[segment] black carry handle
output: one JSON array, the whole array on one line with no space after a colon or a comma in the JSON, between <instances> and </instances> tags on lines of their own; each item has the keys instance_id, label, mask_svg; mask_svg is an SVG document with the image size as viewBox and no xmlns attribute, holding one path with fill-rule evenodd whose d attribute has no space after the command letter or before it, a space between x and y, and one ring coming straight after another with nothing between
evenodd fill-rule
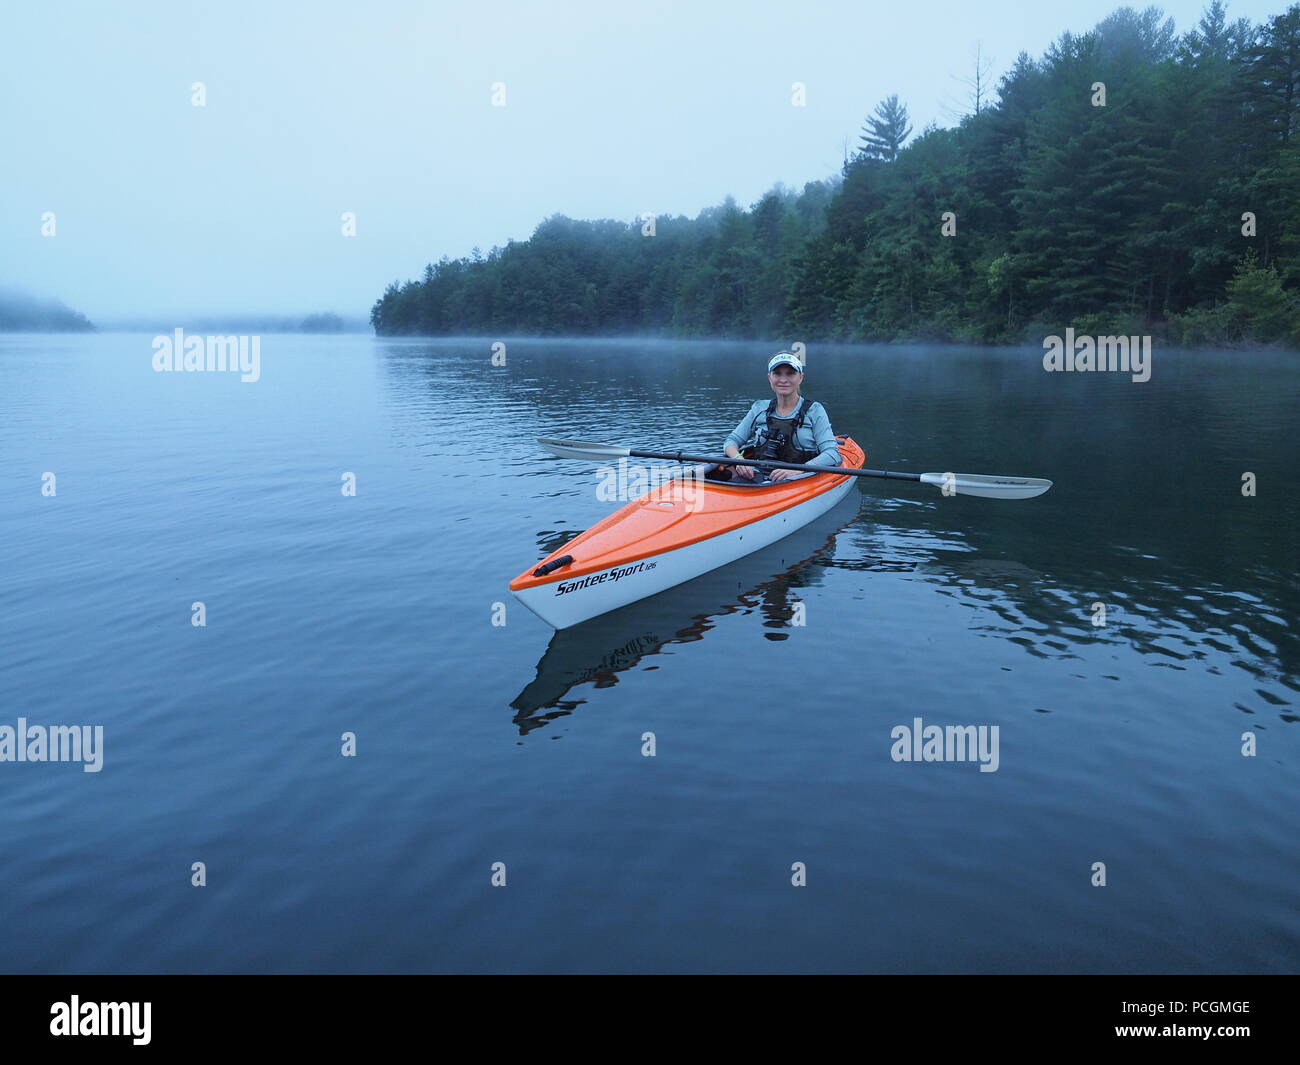
<instances>
[{"instance_id":1,"label":"black carry handle","mask_svg":"<svg viewBox=\"0 0 1300 1065\"><path fill-rule=\"evenodd\" d=\"M533 576L538 577L545 576L557 569L571 564L574 561L573 556L566 554L550 562L538 567L533 571Z\"/></svg>"}]
</instances>

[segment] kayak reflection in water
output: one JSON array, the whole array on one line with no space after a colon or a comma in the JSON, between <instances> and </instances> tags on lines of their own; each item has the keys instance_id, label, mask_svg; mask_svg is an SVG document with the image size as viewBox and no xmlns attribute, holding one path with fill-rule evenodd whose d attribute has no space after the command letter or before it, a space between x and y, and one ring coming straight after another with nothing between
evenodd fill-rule
<instances>
[{"instance_id":1,"label":"kayak reflection in water","mask_svg":"<svg viewBox=\"0 0 1300 1065\"><path fill-rule=\"evenodd\" d=\"M800 390L804 377L804 367L799 358L791 352L781 350L768 361L768 379L775 398L757 401L726 439L724 451L728 457L758 458L830 466L839 466L840 458L830 420L822 404L801 397ZM779 469L767 471L747 466L720 467L706 475L712 480L731 480L734 476L746 480L778 482L804 475L801 471Z\"/></svg>"}]
</instances>

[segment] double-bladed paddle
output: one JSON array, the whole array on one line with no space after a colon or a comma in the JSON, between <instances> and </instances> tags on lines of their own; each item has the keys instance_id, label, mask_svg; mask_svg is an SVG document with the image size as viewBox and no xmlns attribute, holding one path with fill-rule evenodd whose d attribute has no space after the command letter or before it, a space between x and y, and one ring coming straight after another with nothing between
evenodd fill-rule
<instances>
[{"instance_id":1,"label":"double-bladed paddle","mask_svg":"<svg viewBox=\"0 0 1300 1065\"><path fill-rule=\"evenodd\" d=\"M916 481L946 490L947 494L956 494L998 499L1028 499L1042 494L1052 487L1053 482L1045 479L973 474L916 473L823 466L767 460L708 456L693 456L678 452L656 452L585 441L538 438L538 444L558 457L606 460L628 457L660 459L684 463L712 463L720 465L744 465L767 469L784 469L896 480Z\"/></svg>"}]
</instances>

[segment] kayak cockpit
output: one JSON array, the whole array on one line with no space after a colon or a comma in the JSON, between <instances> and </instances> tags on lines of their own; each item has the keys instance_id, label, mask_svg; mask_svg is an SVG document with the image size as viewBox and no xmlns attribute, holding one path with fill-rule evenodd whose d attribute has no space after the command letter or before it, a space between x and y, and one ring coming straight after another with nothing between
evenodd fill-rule
<instances>
[{"instance_id":1,"label":"kayak cockpit","mask_svg":"<svg viewBox=\"0 0 1300 1065\"><path fill-rule=\"evenodd\" d=\"M728 469L724 465L716 463L700 463L691 467L693 478L708 481L710 486L728 489L754 490L788 485L817 474L805 471L793 471L793 476L781 482L763 481L759 483L732 475L728 480L716 476L719 472Z\"/></svg>"}]
</instances>

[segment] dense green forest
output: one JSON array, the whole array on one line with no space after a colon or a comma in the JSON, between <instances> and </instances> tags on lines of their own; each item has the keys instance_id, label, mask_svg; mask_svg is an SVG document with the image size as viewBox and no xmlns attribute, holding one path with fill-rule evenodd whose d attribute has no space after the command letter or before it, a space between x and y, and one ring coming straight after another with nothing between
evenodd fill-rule
<instances>
[{"instance_id":1,"label":"dense green forest","mask_svg":"<svg viewBox=\"0 0 1300 1065\"><path fill-rule=\"evenodd\" d=\"M647 237L642 221L579 221L556 215L542 222L529 240L427 266L422 280L390 285L371 312L377 334L582 335L632 332L657 335L852 340L932 339L987 343L1015 341L1072 325L1078 332L1155 333L1183 343L1278 342L1300 346L1300 3L1260 25L1233 18L1214 0L1196 27L1181 35L1158 8L1116 10L1088 34L1064 34L1037 62L1023 52L991 93L974 91L958 127L928 127L911 140L905 106L891 96L867 119L859 147L836 178L794 190L777 186L746 211L729 199L694 218L660 217Z\"/></svg>"}]
</instances>

